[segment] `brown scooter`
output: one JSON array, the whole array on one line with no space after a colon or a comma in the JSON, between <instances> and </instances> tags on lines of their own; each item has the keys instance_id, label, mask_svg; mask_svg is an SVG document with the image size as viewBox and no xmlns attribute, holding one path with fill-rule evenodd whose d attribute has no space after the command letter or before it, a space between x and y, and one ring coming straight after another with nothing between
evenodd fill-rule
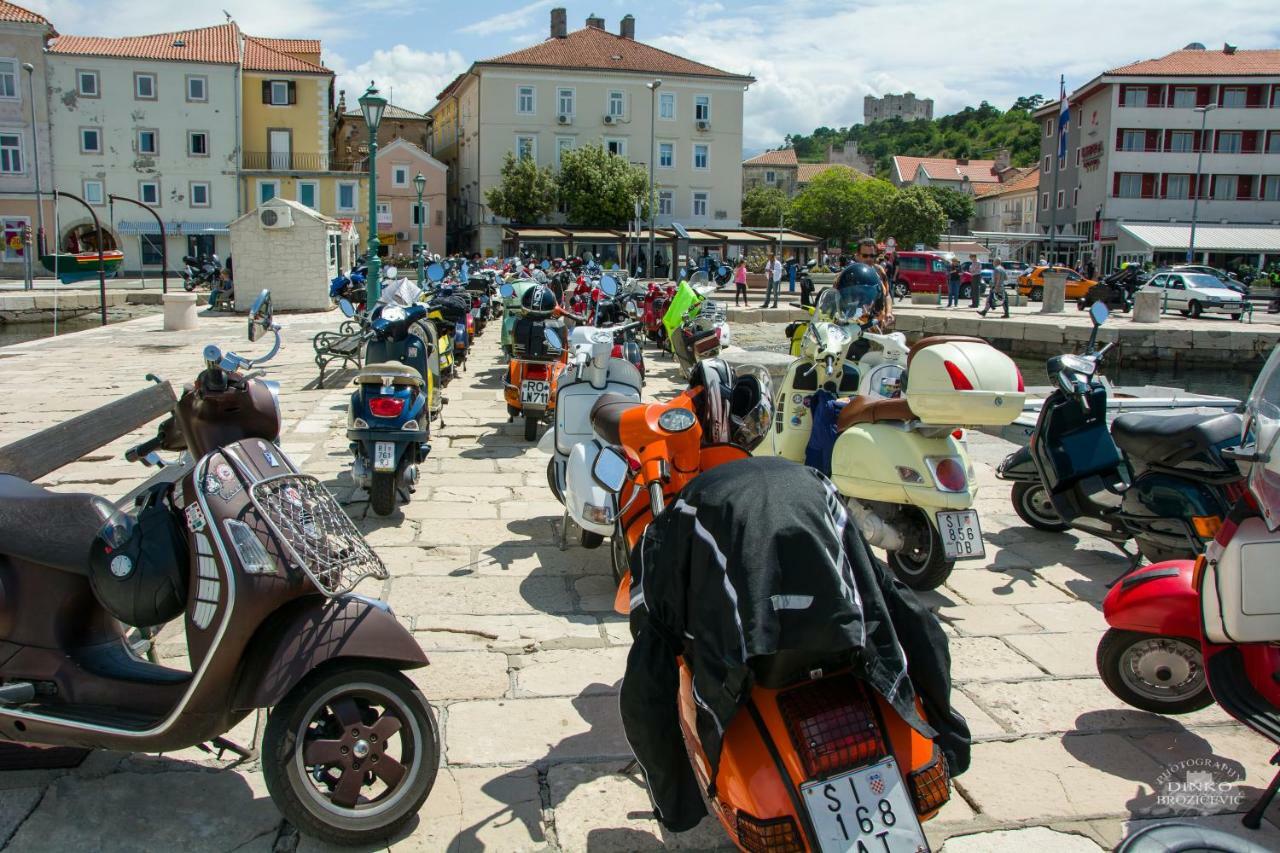
<instances>
[{"instance_id":1,"label":"brown scooter","mask_svg":"<svg viewBox=\"0 0 1280 853\"><path fill-rule=\"evenodd\" d=\"M280 340L265 290L250 317L250 341L264 328L275 333L275 349L256 362L207 346L205 367L153 439L128 452L133 460L163 449L188 451L195 462L177 482L160 482L140 495L136 511L125 513L95 494L53 493L12 475L0 473L0 740L163 753L210 742L250 755L220 737L257 708L271 708L262 746L262 765L268 790L285 817L302 831L328 842L360 845L391 837L416 813L434 784L439 756L438 727L425 698L401 671L428 664L419 645L382 602L351 593L365 577L387 578L387 571L322 483L298 470L276 443L281 418L273 389L251 370L278 352ZM181 616L185 626L190 672L145 661L128 642L125 626L156 627Z\"/></svg>"}]
</instances>

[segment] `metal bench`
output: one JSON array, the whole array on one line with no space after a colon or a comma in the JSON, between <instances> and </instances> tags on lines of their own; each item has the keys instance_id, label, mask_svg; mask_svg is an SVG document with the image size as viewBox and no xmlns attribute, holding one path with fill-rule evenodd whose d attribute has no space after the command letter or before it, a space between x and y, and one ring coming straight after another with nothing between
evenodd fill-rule
<instances>
[{"instance_id":1,"label":"metal bench","mask_svg":"<svg viewBox=\"0 0 1280 853\"><path fill-rule=\"evenodd\" d=\"M334 361L341 360L343 369L348 368L353 363L358 370L362 364L364 337L363 331L359 324L353 321L347 321L340 326L338 331L323 331L316 334L313 339L313 346L315 353L315 361L319 369L318 387L323 387L327 367Z\"/></svg>"}]
</instances>

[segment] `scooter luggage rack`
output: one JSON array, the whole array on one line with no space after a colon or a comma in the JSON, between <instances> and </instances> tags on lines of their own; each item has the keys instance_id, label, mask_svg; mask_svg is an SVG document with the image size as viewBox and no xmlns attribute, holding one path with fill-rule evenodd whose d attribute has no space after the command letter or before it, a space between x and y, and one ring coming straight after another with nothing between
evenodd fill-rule
<instances>
[{"instance_id":1,"label":"scooter luggage rack","mask_svg":"<svg viewBox=\"0 0 1280 853\"><path fill-rule=\"evenodd\" d=\"M365 578L387 579L389 574L384 564L368 545L331 493L316 478L302 474L287 474L255 482L250 491L250 498L293 564L302 570L325 595L333 597L349 592Z\"/></svg>"}]
</instances>

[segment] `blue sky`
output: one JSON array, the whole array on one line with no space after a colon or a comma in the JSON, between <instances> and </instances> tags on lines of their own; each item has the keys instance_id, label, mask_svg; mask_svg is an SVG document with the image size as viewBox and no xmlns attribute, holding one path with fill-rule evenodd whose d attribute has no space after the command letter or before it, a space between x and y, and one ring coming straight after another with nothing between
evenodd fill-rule
<instances>
[{"instance_id":1,"label":"blue sky","mask_svg":"<svg viewBox=\"0 0 1280 853\"><path fill-rule=\"evenodd\" d=\"M1219 50L1225 41L1243 48L1280 48L1280 18L1268 0L1165 0L1158 2L1096 0L1050 3L1039 0L791 0L785 3L734 2L727 0L592 0L582 3L559 0L453 2L400 0L217 0L181 4L168 0L28 0L24 4L47 15L62 33L85 35L132 35L217 24L228 10L246 31L262 35L322 38L326 59L351 102L372 78L402 106L425 111L443 85L472 62L534 44L548 36L550 8L565 5L571 30L582 27L588 14L599 14L614 33L623 14L634 14L638 40L759 80L745 95L744 148L750 153L782 144L784 134L860 122L864 95L908 91L935 98L935 115L945 114L984 100L1005 108L1022 94L1056 95L1058 74L1066 74L1068 88L1082 84L1106 68L1167 53L1194 40Z\"/></svg>"}]
</instances>

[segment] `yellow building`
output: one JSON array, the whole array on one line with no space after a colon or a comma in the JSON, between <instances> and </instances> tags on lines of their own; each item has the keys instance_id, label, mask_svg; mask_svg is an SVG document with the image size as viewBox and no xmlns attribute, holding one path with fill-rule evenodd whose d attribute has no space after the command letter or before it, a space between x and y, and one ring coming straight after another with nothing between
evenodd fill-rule
<instances>
[{"instance_id":1,"label":"yellow building","mask_svg":"<svg viewBox=\"0 0 1280 853\"><path fill-rule=\"evenodd\" d=\"M275 196L296 201L335 219L355 221L366 240L367 174L363 174L363 163L336 160L331 150L330 122L334 106L334 73L321 64L321 41L313 39L275 39L245 35L243 46L241 192L245 210L250 210Z\"/></svg>"}]
</instances>

